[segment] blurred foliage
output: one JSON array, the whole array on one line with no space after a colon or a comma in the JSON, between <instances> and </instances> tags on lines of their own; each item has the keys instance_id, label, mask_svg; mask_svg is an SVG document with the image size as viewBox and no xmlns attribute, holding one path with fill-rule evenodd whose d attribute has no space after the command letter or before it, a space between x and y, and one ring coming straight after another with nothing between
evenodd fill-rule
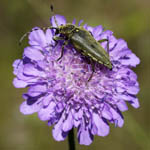
<instances>
[{"instance_id":1,"label":"blurred foliage","mask_svg":"<svg viewBox=\"0 0 150 150\"><path fill-rule=\"evenodd\" d=\"M67 19L70 23L75 17L78 21L83 18L85 22L92 26L95 26L101 24L107 29L114 31L114 35L118 38L124 38L128 43L129 48L141 59L141 63L134 71L138 74L138 78L141 90L138 96L141 106L140 108L136 110L129 105L129 112L124 112L125 123L122 129L111 126L111 132L106 138L99 137L95 137L94 141L91 145L87 147L79 145L76 138L77 150L95 150L104 148L106 150L127 150L146 150L150 149L150 121L149 117L150 111L149 107L150 105L150 91L149 93L150 85L150 48L149 50L150 42L150 0L125 0L127 1L119 0L77 0L53 0L53 2L49 0L0 0L0 46L1 53L0 57L1 79L0 89L1 93L0 110L1 110L0 117L0 150L42 150L40 149L48 150L58 149L66 150L68 146L66 140L63 142L56 142L52 137L51 131L52 127L48 127L45 123L39 120L36 114L29 116L23 116L19 111L19 106L23 100L21 94L26 91L24 90L15 89L12 84L13 77L12 70L12 63L17 58L21 58L23 49L26 45L25 41L21 47L17 46L19 38L33 27L38 26L48 26L51 13L49 8L51 3L53 3L56 13L66 16Z\"/></svg>"}]
</instances>

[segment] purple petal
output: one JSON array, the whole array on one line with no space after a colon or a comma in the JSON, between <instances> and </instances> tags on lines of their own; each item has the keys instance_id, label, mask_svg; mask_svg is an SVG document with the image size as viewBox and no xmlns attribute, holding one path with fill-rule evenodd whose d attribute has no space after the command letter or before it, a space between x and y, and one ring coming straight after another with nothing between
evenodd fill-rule
<instances>
[{"instance_id":1,"label":"purple petal","mask_svg":"<svg viewBox=\"0 0 150 150\"><path fill-rule=\"evenodd\" d=\"M138 99L136 98L132 101L131 105L135 108L139 108L140 105Z\"/></svg>"},{"instance_id":2,"label":"purple petal","mask_svg":"<svg viewBox=\"0 0 150 150\"><path fill-rule=\"evenodd\" d=\"M13 85L17 88L24 88L29 84L27 82L17 79L19 78L14 78L13 83Z\"/></svg>"},{"instance_id":3,"label":"purple petal","mask_svg":"<svg viewBox=\"0 0 150 150\"><path fill-rule=\"evenodd\" d=\"M121 94L117 96L117 99L122 99L122 100L134 103L134 101L137 101L135 99L137 98L133 95L129 95L125 94L127 95L123 94Z\"/></svg>"},{"instance_id":4,"label":"purple petal","mask_svg":"<svg viewBox=\"0 0 150 150\"><path fill-rule=\"evenodd\" d=\"M81 126L78 132L78 138L79 144L84 145L90 145L92 143L93 139L91 138L92 134L91 136L88 129L86 129L82 128L81 130Z\"/></svg>"},{"instance_id":5,"label":"purple petal","mask_svg":"<svg viewBox=\"0 0 150 150\"><path fill-rule=\"evenodd\" d=\"M17 59L13 62L13 66L14 68L19 67L17 66L21 63L19 62L23 60L20 59Z\"/></svg>"},{"instance_id":6,"label":"purple petal","mask_svg":"<svg viewBox=\"0 0 150 150\"><path fill-rule=\"evenodd\" d=\"M57 105L53 102L51 102L48 106L48 107L40 109L39 113L38 111L38 115L40 119L40 120L45 121L49 120L52 114L55 110L54 110L56 106Z\"/></svg>"},{"instance_id":7,"label":"purple petal","mask_svg":"<svg viewBox=\"0 0 150 150\"><path fill-rule=\"evenodd\" d=\"M137 66L140 62L139 58L134 54L132 52L129 56L128 54L129 59L128 60L124 59L121 60L121 62L123 65L127 65L131 66L136 67L136 64Z\"/></svg>"},{"instance_id":8,"label":"purple petal","mask_svg":"<svg viewBox=\"0 0 150 150\"><path fill-rule=\"evenodd\" d=\"M87 26L86 29L92 33L93 31L93 27L89 26Z\"/></svg>"},{"instance_id":9,"label":"purple petal","mask_svg":"<svg viewBox=\"0 0 150 150\"><path fill-rule=\"evenodd\" d=\"M139 92L139 87L137 86L128 86L127 91L129 93L135 95Z\"/></svg>"},{"instance_id":10,"label":"purple petal","mask_svg":"<svg viewBox=\"0 0 150 150\"><path fill-rule=\"evenodd\" d=\"M54 42L53 39L52 31L49 29L46 30L46 34L45 37L46 35L46 39L47 45L48 45Z\"/></svg>"},{"instance_id":11,"label":"purple petal","mask_svg":"<svg viewBox=\"0 0 150 150\"><path fill-rule=\"evenodd\" d=\"M46 62L41 60L42 61L38 61L37 63L40 68L44 70L46 70L47 66Z\"/></svg>"},{"instance_id":12,"label":"purple petal","mask_svg":"<svg viewBox=\"0 0 150 150\"><path fill-rule=\"evenodd\" d=\"M38 76L45 77L45 73L41 71L40 71L36 68L35 68L33 64L28 64L24 65L24 74L34 76Z\"/></svg>"},{"instance_id":13,"label":"purple petal","mask_svg":"<svg viewBox=\"0 0 150 150\"><path fill-rule=\"evenodd\" d=\"M109 55L112 56L112 54L113 50L117 43L117 39L112 35L110 35L108 39L109 41L109 49L112 51L109 51Z\"/></svg>"},{"instance_id":14,"label":"purple petal","mask_svg":"<svg viewBox=\"0 0 150 150\"><path fill-rule=\"evenodd\" d=\"M124 49L124 50L127 49L128 49L127 42L126 42L122 39L118 39L116 47L112 50L115 52L118 52Z\"/></svg>"},{"instance_id":15,"label":"purple petal","mask_svg":"<svg viewBox=\"0 0 150 150\"><path fill-rule=\"evenodd\" d=\"M91 32L92 34L93 32L93 30L94 28L90 26L89 27L86 23L83 27L87 30Z\"/></svg>"},{"instance_id":16,"label":"purple petal","mask_svg":"<svg viewBox=\"0 0 150 150\"><path fill-rule=\"evenodd\" d=\"M78 24L79 27L83 22L83 20L80 20Z\"/></svg>"},{"instance_id":17,"label":"purple petal","mask_svg":"<svg viewBox=\"0 0 150 150\"><path fill-rule=\"evenodd\" d=\"M40 52L41 51L32 47L27 47L26 49L25 47L24 54L25 56L31 59L36 61L41 60L45 59L44 58L43 54Z\"/></svg>"},{"instance_id":18,"label":"purple petal","mask_svg":"<svg viewBox=\"0 0 150 150\"><path fill-rule=\"evenodd\" d=\"M92 124L91 134L92 133L94 135L96 135L98 130L95 124Z\"/></svg>"},{"instance_id":19,"label":"purple petal","mask_svg":"<svg viewBox=\"0 0 150 150\"><path fill-rule=\"evenodd\" d=\"M120 111L123 111L121 112L128 110L128 108L126 104L123 100L119 100L121 101L117 102L117 105Z\"/></svg>"},{"instance_id":20,"label":"purple petal","mask_svg":"<svg viewBox=\"0 0 150 150\"><path fill-rule=\"evenodd\" d=\"M43 103L44 107L48 106L53 99L53 93L48 93L48 95L44 96L43 101Z\"/></svg>"},{"instance_id":21,"label":"purple petal","mask_svg":"<svg viewBox=\"0 0 150 150\"><path fill-rule=\"evenodd\" d=\"M63 128L62 128L64 132L66 132L72 129L73 125L73 118L71 112L68 114L68 116L65 120L63 124Z\"/></svg>"},{"instance_id":22,"label":"purple petal","mask_svg":"<svg viewBox=\"0 0 150 150\"><path fill-rule=\"evenodd\" d=\"M111 35L112 37L113 32L109 30L107 30L101 33L103 34L100 35L100 39L108 39Z\"/></svg>"},{"instance_id":23,"label":"purple petal","mask_svg":"<svg viewBox=\"0 0 150 150\"><path fill-rule=\"evenodd\" d=\"M122 93L126 90L122 87L118 87L120 86L116 87L116 90L118 93Z\"/></svg>"},{"instance_id":24,"label":"purple petal","mask_svg":"<svg viewBox=\"0 0 150 150\"><path fill-rule=\"evenodd\" d=\"M104 28L100 25L94 28L92 33L94 37L96 40L100 40L100 34L102 33L103 29Z\"/></svg>"},{"instance_id":25,"label":"purple petal","mask_svg":"<svg viewBox=\"0 0 150 150\"><path fill-rule=\"evenodd\" d=\"M129 60L129 56L132 52L128 49L125 49L118 52L117 50L114 54L113 52L113 60L120 61L121 61L121 62L125 60L128 61Z\"/></svg>"},{"instance_id":26,"label":"purple petal","mask_svg":"<svg viewBox=\"0 0 150 150\"><path fill-rule=\"evenodd\" d=\"M24 101L20 106L20 112L24 114L25 115L33 114L34 113L39 111L42 107L42 104L39 99L38 101L31 105L29 105L28 106L27 101Z\"/></svg>"},{"instance_id":27,"label":"purple petal","mask_svg":"<svg viewBox=\"0 0 150 150\"><path fill-rule=\"evenodd\" d=\"M20 68L19 68L17 76L18 78L19 79L27 82L29 80L32 78L33 80L33 77L25 75L23 72L24 70L23 71L24 65Z\"/></svg>"},{"instance_id":28,"label":"purple petal","mask_svg":"<svg viewBox=\"0 0 150 150\"><path fill-rule=\"evenodd\" d=\"M18 59L13 62L14 72L13 70L14 75L17 75L20 70L21 68L22 70L23 63L21 59Z\"/></svg>"},{"instance_id":29,"label":"purple petal","mask_svg":"<svg viewBox=\"0 0 150 150\"><path fill-rule=\"evenodd\" d=\"M72 24L76 25L74 24L76 24L76 19L74 17Z\"/></svg>"},{"instance_id":30,"label":"purple petal","mask_svg":"<svg viewBox=\"0 0 150 150\"><path fill-rule=\"evenodd\" d=\"M74 110L72 110L72 114L74 114L73 117L73 121L74 127L78 127L80 124L79 113Z\"/></svg>"},{"instance_id":31,"label":"purple petal","mask_svg":"<svg viewBox=\"0 0 150 150\"><path fill-rule=\"evenodd\" d=\"M38 30L32 31L29 36L29 44L33 46L38 46L45 47L46 45L46 40L45 35L43 31L44 30L39 29Z\"/></svg>"},{"instance_id":32,"label":"purple petal","mask_svg":"<svg viewBox=\"0 0 150 150\"><path fill-rule=\"evenodd\" d=\"M95 113L93 113L93 123L96 125L97 129L97 135L102 136L107 136L109 133L109 125L102 120L100 116L99 118L99 115Z\"/></svg>"},{"instance_id":33,"label":"purple petal","mask_svg":"<svg viewBox=\"0 0 150 150\"><path fill-rule=\"evenodd\" d=\"M63 121L63 117L61 117L61 118L58 122L54 127L52 131L54 139L57 141L62 141L66 138L64 137L63 136L63 132L62 127Z\"/></svg>"},{"instance_id":34,"label":"purple petal","mask_svg":"<svg viewBox=\"0 0 150 150\"><path fill-rule=\"evenodd\" d=\"M30 88L28 90L28 94L33 97L37 96L47 91L47 89L46 85L33 85L35 86L30 86Z\"/></svg>"},{"instance_id":35,"label":"purple petal","mask_svg":"<svg viewBox=\"0 0 150 150\"><path fill-rule=\"evenodd\" d=\"M117 111L112 108L110 108L110 112L112 113L114 121L115 120L117 120L117 126L122 127L124 123L124 121L122 117Z\"/></svg>"},{"instance_id":36,"label":"purple petal","mask_svg":"<svg viewBox=\"0 0 150 150\"><path fill-rule=\"evenodd\" d=\"M55 16L58 26L65 25L66 24L66 20L64 16L59 15L55 15ZM50 20L51 23L53 27L57 27L54 17L53 15Z\"/></svg>"},{"instance_id":37,"label":"purple petal","mask_svg":"<svg viewBox=\"0 0 150 150\"><path fill-rule=\"evenodd\" d=\"M112 115L110 111L109 112L109 107L106 105L105 105L102 112L102 116L107 119L110 120L112 119Z\"/></svg>"}]
</instances>

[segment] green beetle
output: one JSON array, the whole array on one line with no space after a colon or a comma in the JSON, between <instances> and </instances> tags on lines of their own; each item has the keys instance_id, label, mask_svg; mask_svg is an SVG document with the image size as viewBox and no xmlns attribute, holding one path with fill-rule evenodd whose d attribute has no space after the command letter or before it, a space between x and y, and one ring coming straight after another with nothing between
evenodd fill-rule
<instances>
[{"instance_id":1,"label":"green beetle","mask_svg":"<svg viewBox=\"0 0 150 150\"><path fill-rule=\"evenodd\" d=\"M72 24L65 24L67 25L62 25L58 28L56 28L56 33L62 35L61 38L57 37L55 38L54 36L54 40L61 40L62 38L63 37L73 45L76 50L80 52L84 55L89 57L93 60L101 64L102 64L110 69L112 69L112 65L108 54L100 44L98 41L96 41L89 31L85 30L82 26L80 27L78 27ZM108 41L105 39L103 40L101 40L101 42ZM63 44L66 45L66 44L67 43ZM60 56L59 60L61 58Z\"/></svg>"},{"instance_id":2,"label":"green beetle","mask_svg":"<svg viewBox=\"0 0 150 150\"><path fill-rule=\"evenodd\" d=\"M112 64L109 57L108 53L105 50L100 44L101 42L108 41L107 39L100 40L99 42L95 40L91 33L83 28L82 26L78 26L71 24L67 24L58 26L58 24L55 16L54 14L54 19L56 26L57 27L49 26L51 27L41 28L44 30L49 28L50 29L54 29L55 31L55 35L53 39L57 42L57 41L62 40L64 41L64 44L62 46L61 56L56 60L58 61L63 57L64 49L65 45L66 45L69 43L71 43L75 49L76 50L84 55L89 57L92 63L92 69L93 71L88 81L90 81L93 75L94 71L95 63L93 62L99 62L97 63L102 64L111 70L112 68ZM28 34L33 31L39 29L34 29L24 34L20 40L20 44L24 37ZM51 9L53 13L53 6L51 6ZM108 46L107 47L109 50Z\"/></svg>"}]
</instances>

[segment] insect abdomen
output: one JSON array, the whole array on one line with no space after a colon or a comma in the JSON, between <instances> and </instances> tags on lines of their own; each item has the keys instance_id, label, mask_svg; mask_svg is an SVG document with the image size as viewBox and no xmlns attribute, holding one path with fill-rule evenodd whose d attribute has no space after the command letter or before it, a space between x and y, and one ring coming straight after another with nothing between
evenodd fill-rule
<instances>
[{"instance_id":1,"label":"insect abdomen","mask_svg":"<svg viewBox=\"0 0 150 150\"><path fill-rule=\"evenodd\" d=\"M74 32L71 38L71 42L75 48L76 49L78 50L82 50L83 54L83 55L88 56L93 59L93 60L99 62L97 63L103 64L107 67L111 69L112 69L112 67L111 63L109 59L109 55L107 53L104 49L104 48L101 47L100 43L97 42L89 32L83 29L77 29L76 32Z\"/></svg>"}]
</instances>

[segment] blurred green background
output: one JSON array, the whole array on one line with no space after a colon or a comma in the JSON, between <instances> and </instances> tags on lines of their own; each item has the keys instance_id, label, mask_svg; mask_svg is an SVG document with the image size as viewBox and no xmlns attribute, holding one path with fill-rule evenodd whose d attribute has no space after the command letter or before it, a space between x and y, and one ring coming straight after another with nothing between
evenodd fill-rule
<instances>
[{"instance_id":1,"label":"blurred green background","mask_svg":"<svg viewBox=\"0 0 150 150\"><path fill-rule=\"evenodd\" d=\"M117 38L124 38L128 43L129 48L141 59L141 64L134 70L138 75L138 79L141 89L138 95L141 107L137 110L129 106L129 111L123 113L125 120L124 128L116 128L112 125L110 134L105 138L96 136L93 143L89 146L83 146L79 145L76 138L77 150L96 150L100 149L111 150L150 150L150 80L150 23L150 0L74 0L53 0L54 7L57 14L61 14L66 16L68 22L72 22L75 17L78 21L82 19L91 26L95 26L101 24L107 29L112 30ZM46 123L39 120L36 114L35 115L25 116L19 112L19 106L23 100L21 94L26 90L20 89L15 89L12 84L13 77L12 70L12 64L14 60L22 56L23 49L26 45L26 39L21 47L18 46L18 42L21 36L35 26L49 26L49 18L51 15L50 8L51 0L0 0L0 52L1 50L0 59L0 91L1 95L0 102L0 150L57 150L67 150L68 146L67 143L67 139L63 142L56 142L52 137L51 131L52 127L48 127Z\"/></svg>"}]
</instances>

